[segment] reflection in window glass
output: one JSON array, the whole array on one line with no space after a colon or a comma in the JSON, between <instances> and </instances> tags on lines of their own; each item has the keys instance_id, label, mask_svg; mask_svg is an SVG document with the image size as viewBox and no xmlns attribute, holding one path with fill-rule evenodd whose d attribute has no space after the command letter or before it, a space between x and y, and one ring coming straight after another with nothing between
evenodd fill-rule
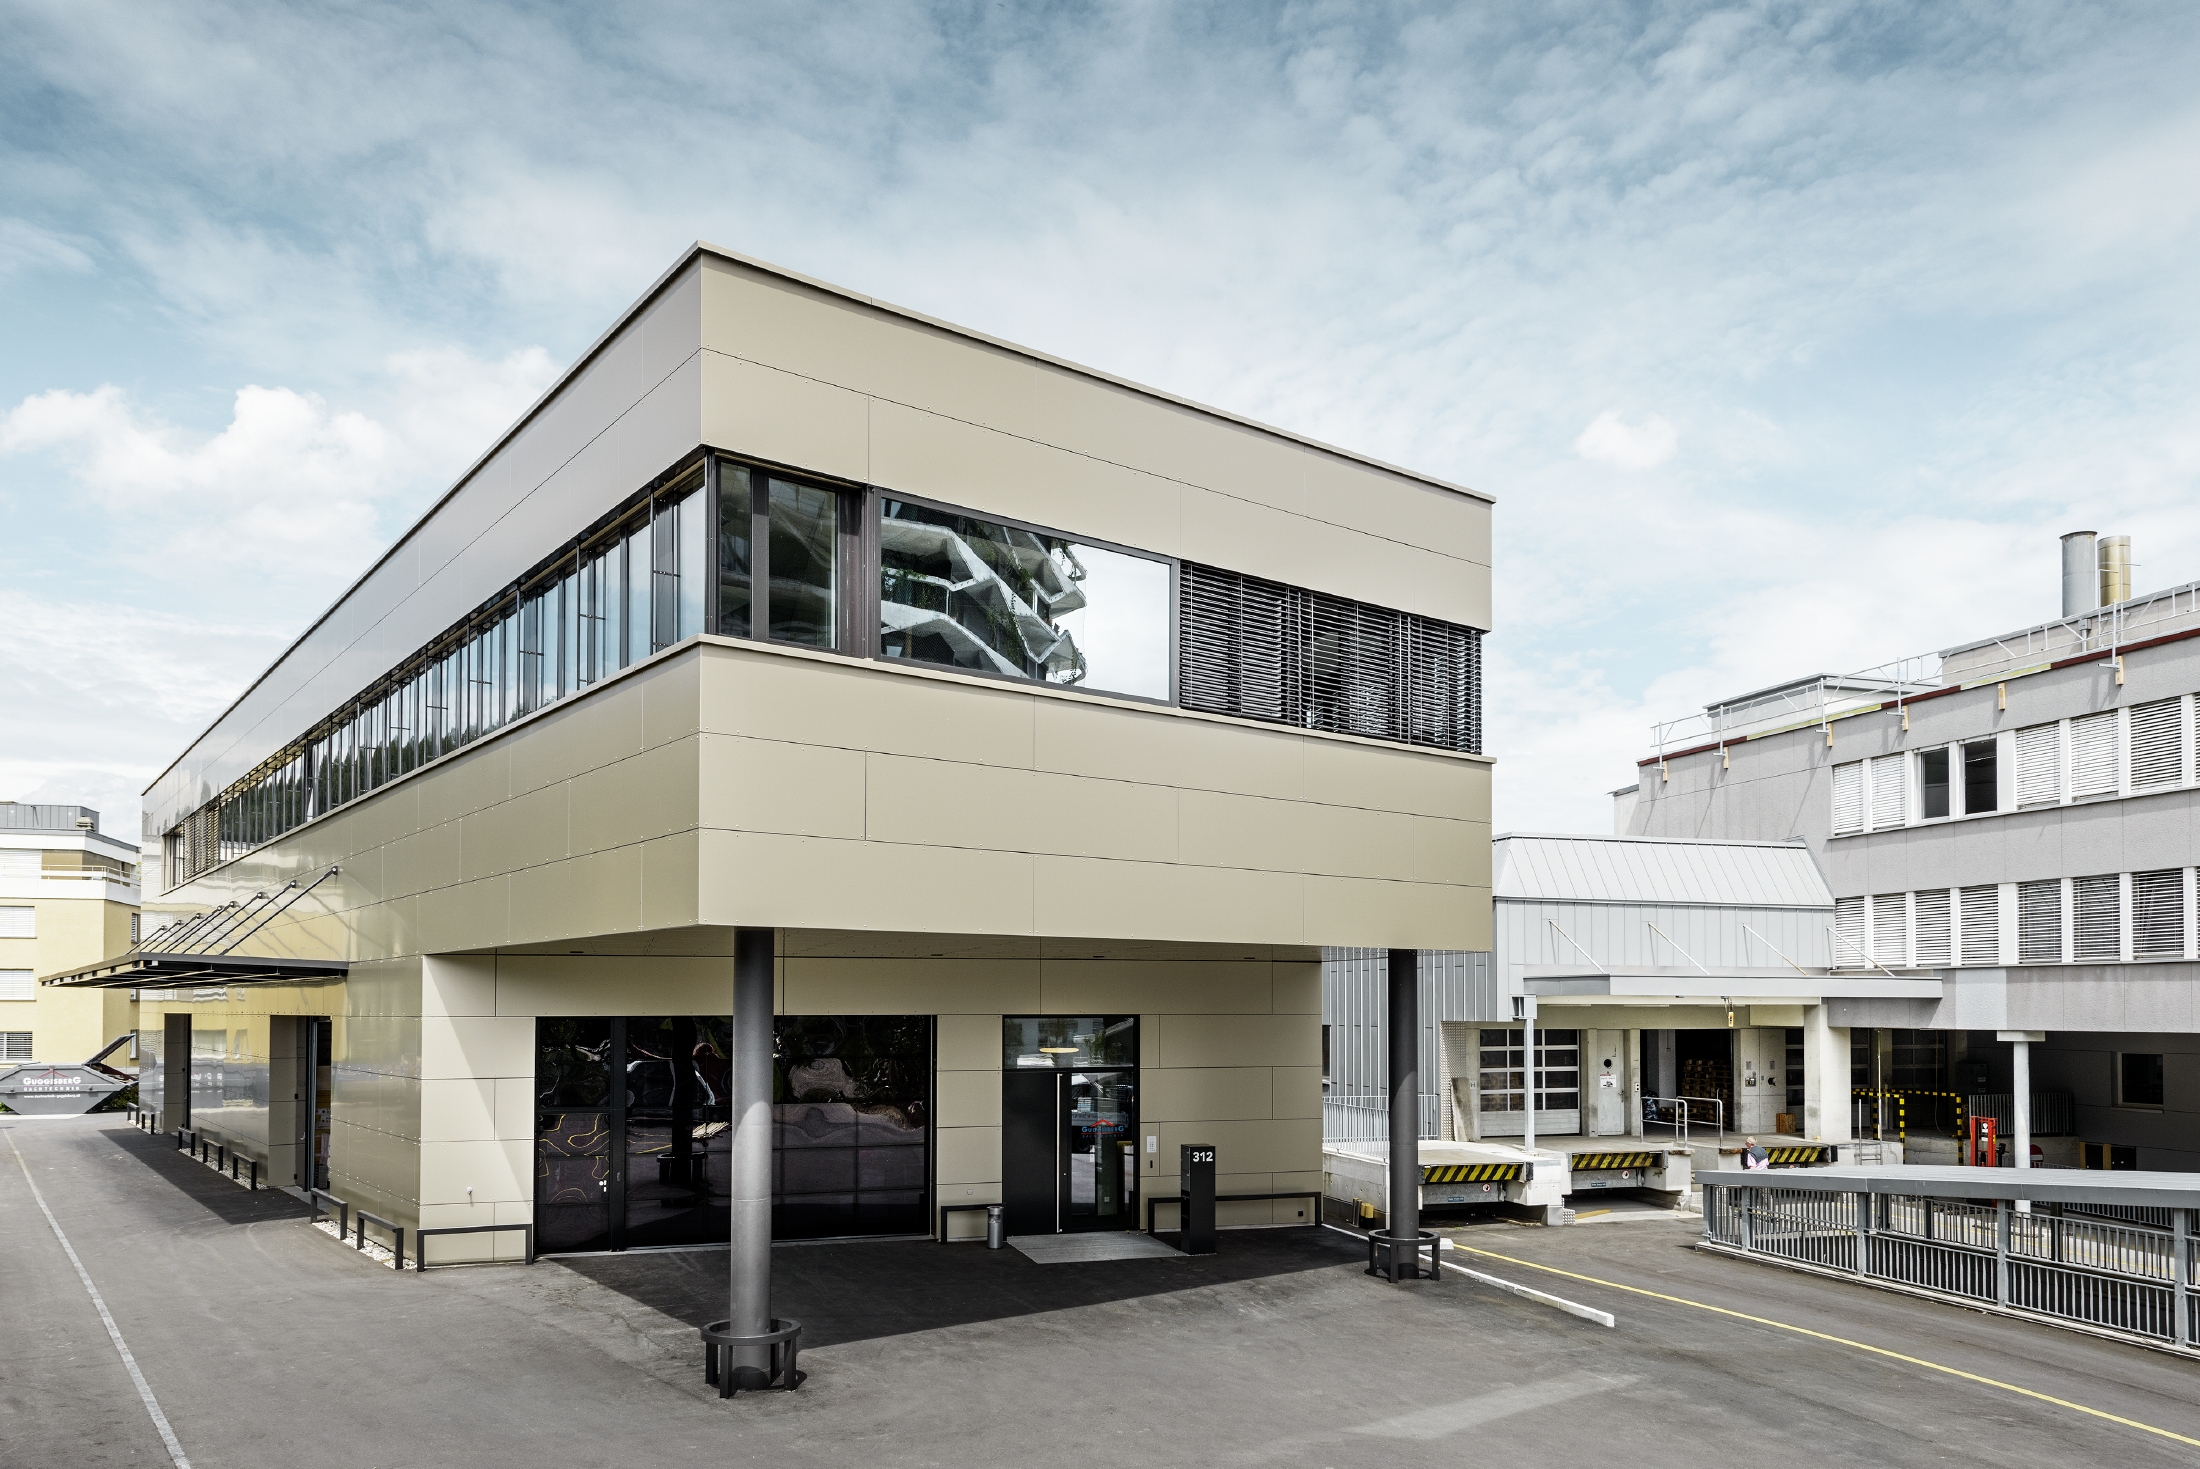
<instances>
[{"instance_id":1,"label":"reflection in window glass","mask_svg":"<svg viewBox=\"0 0 2200 1469\"><path fill-rule=\"evenodd\" d=\"M753 511L749 470L721 462L719 474L718 561L719 597L717 634L747 638L752 635L751 610Z\"/></svg>"},{"instance_id":2,"label":"reflection in window glass","mask_svg":"<svg viewBox=\"0 0 2200 1469\"><path fill-rule=\"evenodd\" d=\"M611 1037L610 1020L598 1017L546 1017L538 1020L537 1083L539 1104L546 1108L602 1107L608 1104L609 1090Z\"/></svg>"},{"instance_id":3,"label":"reflection in window glass","mask_svg":"<svg viewBox=\"0 0 2200 1469\"><path fill-rule=\"evenodd\" d=\"M780 1239L928 1233L930 1020L921 1016L782 1017L775 1021L773 1236Z\"/></svg>"},{"instance_id":4,"label":"reflection in window glass","mask_svg":"<svg viewBox=\"0 0 2200 1469\"><path fill-rule=\"evenodd\" d=\"M1003 1065L1009 1068L1048 1068L1066 1070L1109 1065L1137 1066L1136 1017L1010 1017L1003 1019Z\"/></svg>"},{"instance_id":5,"label":"reflection in window glass","mask_svg":"<svg viewBox=\"0 0 2200 1469\"><path fill-rule=\"evenodd\" d=\"M835 646L839 493L823 488L774 479L769 481L769 634L771 638L825 648Z\"/></svg>"},{"instance_id":6,"label":"reflection in window glass","mask_svg":"<svg viewBox=\"0 0 2200 1469\"><path fill-rule=\"evenodd\" d=\"M880 501L881 655L1001 675L1160 699L1169 697L1169 569L1167 563L901 500Z\"/></svg>"}]
</instances>

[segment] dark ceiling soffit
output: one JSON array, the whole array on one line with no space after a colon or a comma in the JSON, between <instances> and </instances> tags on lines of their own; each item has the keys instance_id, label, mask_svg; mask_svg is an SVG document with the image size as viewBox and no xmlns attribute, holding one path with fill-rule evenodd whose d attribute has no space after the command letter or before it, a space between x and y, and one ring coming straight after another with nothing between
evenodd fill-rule
<instances>
[{"instance_id":1,"label":"dark ceiling soffit","mask_svg":"<svg viewBox=\"0 0 2200 1469\"><path fill-rule=\"evenodd\" d=\"M235 955L166 954L155 952L79 969L43 979L42 985L70 988L158 988L221 985L305 983L345 979L349 965L344 961L260 958Z\"/></svg>"}]
</instances>

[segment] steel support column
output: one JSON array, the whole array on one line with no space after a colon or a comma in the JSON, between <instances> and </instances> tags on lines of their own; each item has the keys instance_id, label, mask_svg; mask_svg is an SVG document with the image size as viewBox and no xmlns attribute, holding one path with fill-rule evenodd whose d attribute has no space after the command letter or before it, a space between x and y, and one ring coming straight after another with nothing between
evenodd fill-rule
<instances>
[{"instance_id":1,"label":"steel support column","mask_svg":"<svg viewBox=\"0 0 2200 1469\"><path fill-rule=\"evenodd\" d=\"M727 1332L737 1336L762 1336L771 1332L771 1248L772 1078L774 1043L775 929L736 929L728 1087L731 1112L730 1193L730 1293ZM744 1386L761 1384L769 1366L768 1347L735 1348L733 1368Z\"/></svg>"},{"instance_id":2,"label":"steel support column","mask_svg":"<svg viewBox=\"0 0 2200 1469\"><path fill-rule=\"evenodd\" d=\"M1419 1235L1419 1093L1418 1070L1421 1024L1419 1009L1419 950L1395 949L1388 951L1388 1002L1385 1021L1388 1044L1389 1123L1390 1138L1388 1231L1393 1241L1412 1241ZM1393 1245L1392 1278L1396 1277L1400 1250L1412 1248L1408 1245Z\"/></svg>"}]
</instances>

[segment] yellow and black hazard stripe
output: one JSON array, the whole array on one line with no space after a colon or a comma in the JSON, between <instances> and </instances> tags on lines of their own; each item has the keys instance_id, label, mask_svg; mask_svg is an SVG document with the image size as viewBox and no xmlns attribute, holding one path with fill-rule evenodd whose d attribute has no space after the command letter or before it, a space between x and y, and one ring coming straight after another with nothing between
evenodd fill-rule
<instances>
[{"instance_id":1,"label":"yellow and black hazard stripe","mask_svg":"<svg viewBox=\"0 0 2200 1469\"><path fill-rule=\"evenodd\" d=\"M1581 1153L1572 1155L1570 1162L1571 1170L1577 1172L1648 1168L1654 1165L1657 1155L1647 1151L1637 1152L1615 1152Z\"/></svg>"},{"instance_id":2,"label":"yellow and black hazard stripe","mask_svg":"<svg viewBox=\"0 0 2200 1469\"><path fill-rule=\"evenodd\" d=\"M1767 1160L1769 1164L1794 1166L1799 1165L1813 1165L1826 1161L1830 1150L1825 1145L1808 1145L1804 1146L1776 1146L1767 1149Z\"/></svg>"},{"instance_id":3,"label":"yellow and black hazard stripe","mask_svg":"<svg viewBox=\"0 0 2200 1469\"><path fill-rule=\"evenodd\" d=\"M1481 1181L1515 1181L1521 1176L1522 1165L1518 1163L1454 1165L1425 1165L1421 1171L1423 1184L1439 1184Z\"/></svg>"}]
</instances>

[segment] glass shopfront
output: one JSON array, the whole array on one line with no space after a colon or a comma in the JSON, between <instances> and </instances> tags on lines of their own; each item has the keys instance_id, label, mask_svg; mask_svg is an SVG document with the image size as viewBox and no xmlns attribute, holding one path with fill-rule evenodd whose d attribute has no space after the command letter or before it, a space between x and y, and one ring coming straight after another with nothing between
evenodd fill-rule
<instances>
[{"instance_id":1,"label":"glass shopfront","mask_svg":"<svg viewBox=\"0 0 2200 1469\"><path fill-rule=\"evenodd\" d=\"M728 1239L729 1115L726 1092L729 1021L723 1016L547 1017L537 1020L538 1116L536 1190L538 1249L553 1253L719 1242ZM930 1179L931 1020L927 1017L779 1017L775 1023L773 1211L775 1239L925 1233Z\"/></svg>"}]
</instances>

